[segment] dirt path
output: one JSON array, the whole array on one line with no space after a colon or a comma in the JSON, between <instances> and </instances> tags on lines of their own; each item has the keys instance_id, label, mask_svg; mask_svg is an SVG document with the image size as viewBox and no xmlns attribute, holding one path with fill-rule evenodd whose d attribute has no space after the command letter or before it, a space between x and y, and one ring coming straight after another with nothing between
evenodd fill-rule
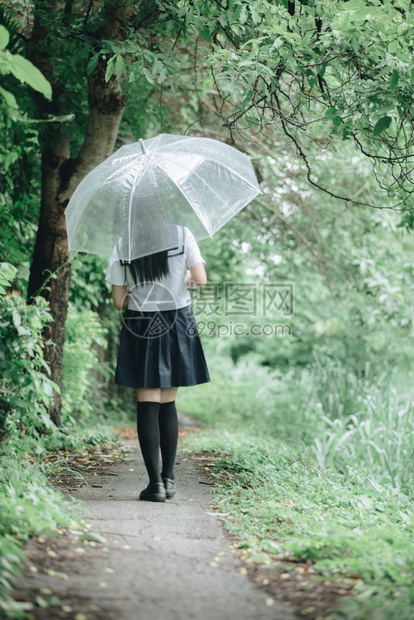
<instances>
[{"instance_id":1,"label":"dirt path","mask_svg":"<svg viewBox=\"0 0 414 620\"><path fill-rule=\"evenodd\" d=\"M293 620L297 617L282 603L272 598L240 572L242 565L234 552L218 518L213 510L214 498L211 492L211 478L184 453L178 452L176 462L176 495L164 503L138 501L139 491L147 485L147 478L137 439L123 440L132 450L133 461L111 466L103 473L88 478L89 485L72 490L66 489L65 495L83 499L89 512L88 520L92 529L104 538L103 542L80 541L75 534L53 539L32 539L25 548L33 565L15 585L23 600L47 600L56 595L55 604L44 609L37 606L30 613L33 618L90 620L94 619L199 620Z\"/></svg>"}]
</instances>

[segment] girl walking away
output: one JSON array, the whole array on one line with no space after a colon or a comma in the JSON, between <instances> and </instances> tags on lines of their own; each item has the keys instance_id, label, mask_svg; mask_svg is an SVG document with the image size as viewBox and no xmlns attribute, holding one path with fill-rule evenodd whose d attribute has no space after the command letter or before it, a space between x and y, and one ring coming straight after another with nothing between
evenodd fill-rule
<instances>
[{"instance_id":1,"label":"girl walking away","mask_svg":"<svg viewBox=\"0 0 414 620\"><path fill-rule=\"evenodd\" d=\"M105 277L112 285L112 296L115 307L123 312L120 344L115 375L115 383L136 389L137 430L140 447L149 478L149 483L139 496L140 500L163 501L175 495L175 478L174 467L177 448L179 427L175 401L179 386L189 386L209 382L210 378L191 304L191 298L187 287L203 287L207 281L203 258L192 233L188 227L175 227L178 239L177 247L132 260L129 264L119 258L122 240L115 244ZM162 469L158 469L161 449Z\"/></svg>"}]
</instances>

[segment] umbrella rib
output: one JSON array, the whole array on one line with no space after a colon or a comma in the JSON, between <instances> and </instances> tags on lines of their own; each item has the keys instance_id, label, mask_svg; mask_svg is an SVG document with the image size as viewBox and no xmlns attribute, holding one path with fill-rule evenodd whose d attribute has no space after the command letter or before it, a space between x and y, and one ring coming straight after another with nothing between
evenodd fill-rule
<instances>
[{"instance_id":1,"label":"umbrella rib","mask_svg":"<svg viewBox=\"0 0 414 620\"><path fill-rule=\"evenodd\" d=\"M131 212L132 214L131 208L133 193L133 191L135 187L135 183L139 173L140 173L142 166L144 162L144 158L142 158L140 162L141 165L139 165L132 184L132 189L130 193L128 209L128 258L130 263L131 257Z\"/></svg>"},{"instance_id":2,"label":"umbrella rib","mask_svg":"<svg viewBox=\"0 0 414 620\"><path fill-rule=\"evenodd\" d=\"M157 185L155 182L155 187L157 195L159 199L159 203L163 211L166 220L168 220L168 216L166 212L162 201L159 194ZM156 161L155 162L151 153L146 154L149 158L152 164L157 168L164 174L166 173L164 172L161 167L160 169ZM168 175L167 176L167 178L171 178Z\"/></svg>"},{"instance_id":3,"label":"umbrella rib","mask_svg":"<svg viewBox=\"0 0 414 620\"><path fill-rule=\"evenodd\" d=\"M110 184L113 180L115 178L120 175L119 170L115 169L116 170L113 170L111 174L103 181L102 186L103 187Z\"/></svg>"},{"instance_id":4,"label":"umbrella rib","mask_svg":"<svg viewBox=\"0 0 414 620\"><path fill-rule=\"evenodd\" d=\"M160 135L154 138L150 139L151 143L151 144L146 146L147 150L154 153L154 146L156 150L156 148L161 140L163 134L160 134Z\"/></svg>"},{"instance_id":5,"label":"umbrella rib","mask_svg":"<svg viewBox=\"0 0 414 620\"><path fill-rule=\"evenodd\" d=\"M218 197L221 202L223 202L223 200L219 194L214 190L212 186L207 183L198 173L184 165L180 162L174 160L174 164L181 167L188 171L191 175L195 176L205 185ZM166 173L158 162L155 162L155 164L178 188L187 200L188 200L184 192L178 184Z\"/></svg>"},{"instance_id":6,"label":"umbrella rib","mask_svg":"<svg viewBox=\"0 0 414 620\"><path fill-rule=\"evenodd\" d=\"M203 217L198 213L187 197L183 189L177 184L173 178L166 173L158 162L154 162L155 164L161 171L174 185L180 192L184 197L190 207L195 211L197 216L205 229L208 233L211 238L212 234L209 229L209 226L203 221ZM215 194L222 203L223 201L217 192L209 185L195 172L178 162L173 162L176 164L189 171L193 175L195 176Z\"/></svg>"},{"instance_id":7,"label":"umbrella rib","mask_svg":"<svg viewBox=\"0 0 414 620\"><path fill-rule=\"evenodd\" d=\"M242 176L227 165L207 155L202 154L201 157L214 163L228 170L234 175L240 179L247 185L256 191L259 188L255 186ZM177 160L181 152L168 152L160 150L156 152L163 155L171 155L173 156L178 155ZM176 165L180 165L191 172L191 170L184 166L178 161L173 160ZM187 155L192 153L185 152L181 154ZM262 193L260 189L259 189L259 193ZM253 171L254 173L254 169L252 167Z\"/></svg>"},{"instance_id":8,"label":"umbrella rib","mask_svg":"<svg viewBox=\"0 0 414 620\"><path fill-rule=\"evenodd\" d=\"M187 170L201 180L201 182L208 186L218 198L222 201L220 195L209 185L195 172L188 168L188 167L177 161L173 162L178 165ZM157 162L155 162L156 164L161 170L174 184L179 190L191 206L192 206L188 200L184 192L178 184L161 168ZM257 191L257 187L255 187L239 175L226 166L223 166L227 169L234 174L235 174L242 180L251 188ZM209 229L204 223L199 214L197 214L201 222L211 238L213 234ZM233 209L230 215L225 221L223 225L229 221L238 211L234 212ZM217 163L216 160L209 158L207 155L205 158ZM251 201L249 200L244 203L243 208ZM262 193L259 187L258 193Z\"/></svg>"},{"instance_id":9,"label":"umbrella rib","mask_svg":"<svg viewBox=\"0 0 414 620\"><path fill-rule=\"evenodd\" d=\"M221 163L214 159L208 156L202 156L204 157L210 161L211 161L225 168L231 172L231 173L239 178L247 185L253 189L257 191L258 187L255 186L242 176L238 173L225 164ZM260 189L259 187L259 193L262 193ZM254 173L254 169L252 167L253 171Z\"/></svg>"}]
</instances>

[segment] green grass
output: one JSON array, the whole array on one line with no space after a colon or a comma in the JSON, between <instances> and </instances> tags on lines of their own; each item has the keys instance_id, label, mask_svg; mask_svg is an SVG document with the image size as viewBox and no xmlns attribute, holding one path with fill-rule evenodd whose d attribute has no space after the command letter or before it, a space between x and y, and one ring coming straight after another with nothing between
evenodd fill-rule
<instances>
[{"instance_id":1,"label":"green grass","mask_svg":"<svg viewBox=\"0 0 414 620\"><path fill-rule=\"evenodd\" d=\"M359 577L353 592L335 618L367 620L407 620L414 617L414 544L413 540L414 458L414 405L411 396L398 394L394 387L397 372L381 366L380 371L369 365L359 375L338 361L315 355L315 363L305 368L292 368L286 373L257 365L253 360L235 365L230 360L210 352L209 361L212 383L180 391L178 398L179 411L201 418L207 425L205 429L182 440L187 448L229 453L225 458L218 457L213 473L217 478L217 499L220 511L226 513L226 527L237 535L256 561L273 564L270 554L285 552L298 558L312 561L320 579L334 580L338 576ZM219 476L224 471L230 479Z\"/></svg>"},{"instance_id":2,"label":"green grass","mask_svg":"<svg viewBox=\"0 0 414 620\"><path fill-rule=\"evenodd\" d=\"M84 509L82 503L74 500L68 502L62 493L54 489L48 480L57 467L42 460L49 450L65 447L74 449L90 444L104 443L114 438L114 431L110 427L102 426L94 429L80 428L75 432L70 432L64 428L58 429L50 435L42 435L39 440L29 436L7 438L0 445L0 616L10 618L24 618L28 604L14 601L12 595L14 579L21 574L21 569L26 560L23 548L24 543L32 536L42 534L49 537L60 536L66 528L84 529L86 525Z\"/></svg>"},{"instance_id":3,"label":"green grass","mask_svg":"<svg viewBox=\"0 0 414 620\"><path fill-rule=\"evenodd\" d=\"M324 579L334 579L340 576L358 576L365 583L357 585L355 599L349 601L333 618L376 620L408 620L414 615L414 551L413 536L414 522L411 499L389 485L381 486L373 480L371 485L367 486L364 478L355 471L346 475L331 468L322 470L318 467L311 449L305 445L291 444L259 433L225 430L221 427L201 430L182 439L184 449L206 450L229 453L226 457L217 459L213 472L217 477L216 499L220 512L227 513L226 527L237 535L245 547L249 548L255 561L271 563L270 553L287 553L298 558L313 560L317 576ZM228 480L220 480L220 471L231 476Z\"/></svg>"}]
</instances>

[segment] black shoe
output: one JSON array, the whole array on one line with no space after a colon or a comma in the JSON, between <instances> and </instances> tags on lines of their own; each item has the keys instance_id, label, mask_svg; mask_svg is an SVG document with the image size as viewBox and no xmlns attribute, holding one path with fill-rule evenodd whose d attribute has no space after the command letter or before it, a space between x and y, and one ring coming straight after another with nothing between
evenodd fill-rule
<instances>
[{"instance_id":1,"label":"black shoe","mask_svg":"<svg viewBox=\"0 0 414 620\"><path fill-rule=\"evenodd\" d=\"M163 482L155 482L157 483L150 484L144 489L141 492L139 498L141 500L155 501L164 502L166 499L166 493Z\"/></svg>"},{"instance_id":2,"label":"black shoe","mask_svg":"<svg viewBox=\"0 0 414 620\"><path fill-rule=\"evenodd\" d=\"M167 499L172 498L176 491L175 492L174 484L174 480L169 478L163 478L164 488L165 486L166 497Z\"/></svg>"}]
</instances>

